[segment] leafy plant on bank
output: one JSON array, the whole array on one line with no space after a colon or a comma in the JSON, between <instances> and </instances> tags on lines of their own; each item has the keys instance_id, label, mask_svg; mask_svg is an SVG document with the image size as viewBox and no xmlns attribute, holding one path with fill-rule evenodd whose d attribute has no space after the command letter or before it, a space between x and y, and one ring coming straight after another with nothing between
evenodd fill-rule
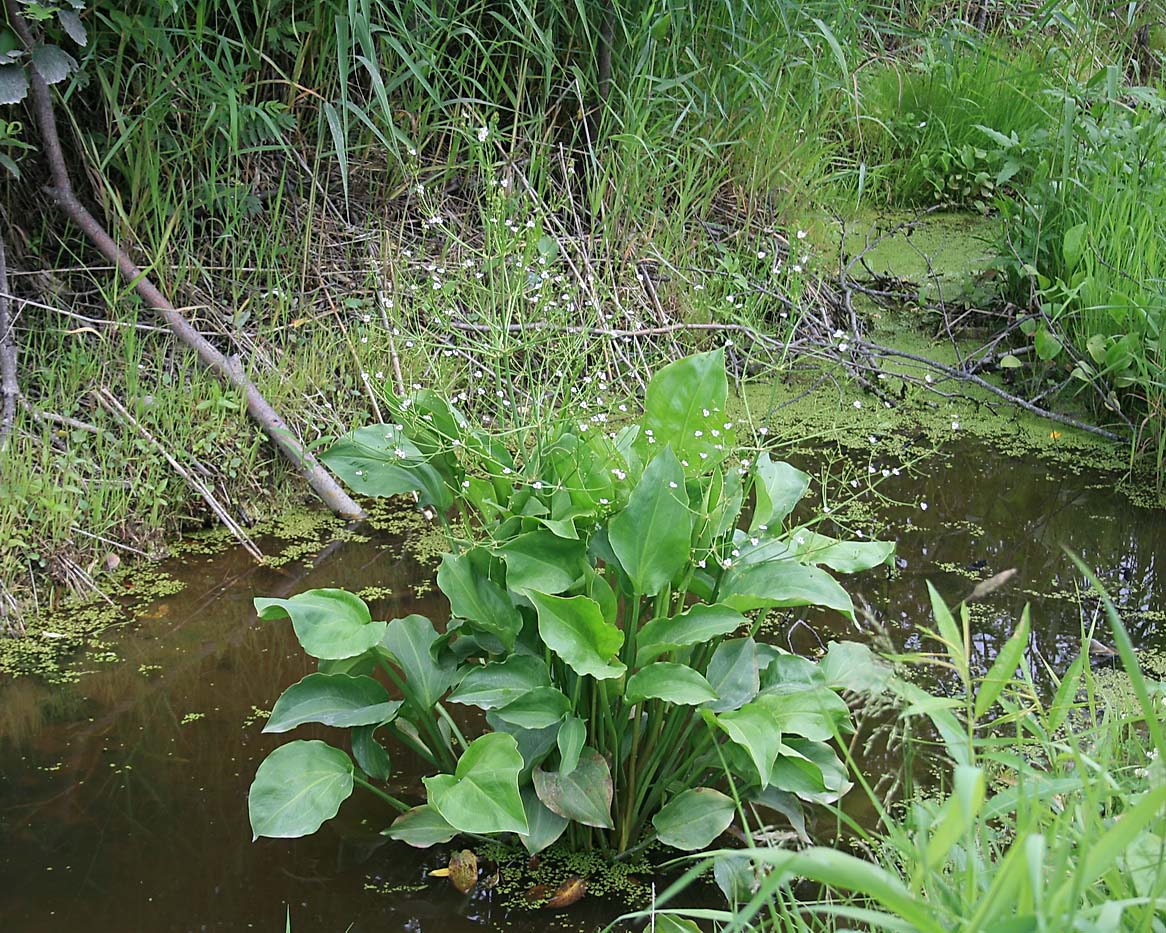
<instances>
[{"instance_id":1,"label":"leafy plant on bank","mask_svg":"<svg viewBox=\"0 0 1166 933\"><path fill-rule=\"evenodd\" d=\"M940 695L895 677L889 684L903 702L903 717L926 717L948 761L942 794L921 784L909 789L902 808L890 808L864 785L882 826L877 834L851 823L870 859L819 846L796 851L762 847L713 853L659 898L663 905L712 864L734 910L703 912L724 930L754 929L756 924L784 930L882 929L923 931L1074 930L1157 930L1166 904L1166 777L1161 709L1163 686L1144 677L1118 613L1089 570L1076 564L1097 588L1132 689L1129 706L1107 700L1088 662L1091 631L1082 636L1081 653L1055 681L1051 697L1036 689L1025 655L1032 634L1027 610L983 677L973 674L974 624L965 605L954 615L934 589L930 590L939 651L904 657L908 663L936 666L956 683L951 696ZM789 887L795 879L809 879L823 885L817 900L795 899ZM695 929L681 908L667 913L675 929ZM909 729L907 746L919 748L923 740Z\"/></svg>"},{"instance_id":2,"label":"leafy plant on bank","mask_svg":"<svg viewBox=\"0 0 1166 933\"><path fill-rule=\"evenodd\" d=\"M350 729L350 753L320 741L295 741L276 749L260 766L250 792L250 817L255 836L305 836L333 816L357 784L371 790L400 812L386 834L422 847L457 836L514 834L534 853L563 836L574 847L606 847L621 852L653 837L682 850L703 849L731 824L741 800L752 800L798 816L802 802L835 802L851 785L830 740L852 728L847 705L838 695L853 654L836 644L819 665L754 638L769 610L814 605L854 616L851 599L826 569L847 573L878 566L893 554L890 543L840 541L794 525L789 516L810 485L808 475L763 453L755 461L732 461L736 429L725 410L728 389L722 349L672 362L651 379L641 420L609 432L603 412L581 422L562 419L513 453L435 394L424 390L394 404L397 423L366 426L338 440L325 459L357 494L382 497L411 493L446 524L452 542L436 576L452 612L444 633L420 615L378 622L358 598L341 590L313 590L288 599L256 599L261 619L290 618L300 643L321 668L283 693L265 729L282 733L308 721ZM378 788L393 772L378 732L411 749L432 765L423 806L411 807ZM490 731L475 738L464 733L449 705L483 711ZM372 674L379 670L400 697L396 700Z\"/></svg>"}]
</instances>

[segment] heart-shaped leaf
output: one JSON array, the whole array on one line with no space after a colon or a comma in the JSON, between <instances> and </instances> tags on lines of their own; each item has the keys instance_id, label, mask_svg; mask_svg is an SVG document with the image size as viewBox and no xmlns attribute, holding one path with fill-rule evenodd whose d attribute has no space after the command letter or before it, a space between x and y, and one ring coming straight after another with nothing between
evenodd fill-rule
<instances>
[{"instance_id":1,"label":"heart-shaped leaf","mask_svg":"<svg viewBox=\"0 0 1166 933\"><path fill-rule=\"evenodd\" d=\"M640 594L650 596L658 594L680 571L689 560L693 520L686 494L682 467L671 449L666 449L651 461L629 498L627 507L610 521L608 532L609 541L623 568Z\"/></svg>"},{"instance_id":2,"label":"heart-shaped leaf","mask_svg":"<svg viewBox=\"0 0 1166 933\"><path fill-rule=\"evenodd\" d=\"M530 691L540 687L550 687L550 681L545 662L541 659L525 655L514 654L502 661L489 663L482 667L471 669L448 697L449 702L475 706L485 711L506 706Z\"/></svg>"},{"instance_id":3,"label":"heart-shaped leaf","mask_svg":"<svg viewBox=\"0 0 1166 933\"><path fill-rule=\"evenodd\" d=\"M636 644L637 651L636 664L642 666L660 655L685 647L705 642L731 633L747 623L745 617L735 609L719 604L699 604L676 616L651 620L640 629Z\"/></svg>"},{"instance_id":4,"label":"heart-shaped leaf","mask_svg":"<svg viewBox=\"0 0 1166 933\"><path fill-rule=\"evenodd\" d=\"M390 701L388 694L382 685L371 677L313 673L288 688L277 701L263 731L276 733L289 731L299 725L310 722L339 727L363 726L387 722L394 718L402 701Z\"/></svg>"},{"instance_id":5,"label":"heart-shaped leaf","mask_svg":"<svg viewBox=\"0 0 1166 933\"><path fill-rule=\"evenodd\" d=\"M614 657L623 645L624 632L604 620L601 609L595 601L585 596L561 597L531 592L529 596L537 611L539 633L544 643L578 674L591 676L598 680L622 676L626 669L624 664Z\"/></svg>"},{"instance_id":6,"label":"heart-shaped leaf","mask_svg":"<svg viewBox=\"0 0 1166 933\"><path fill-rule=\"evenodd\" d=\"M255 598L254 605L260 619L267 620L291 618L295 633L302 647L309 655L321 659L343 659L362 654L380 641L385 633L386 622L372 620L367 606L359 597L340 589L325 588L309 590L287 599Z\"/></svg>"},{"instance_id":7,"label":"heart-shaped leaf","mask_svg":"<svg viewBox=\"0 0 1166 933\"><path fill-rule=\"evenodd\" d=\"M495 710L494 714L497 719L528 729L541 729L546 728L560 721L571 709L570 700L560 691L553 687L543 686L529 691L506 706Z\"/></svg>"},{"instance_id":8,"label":"heart-shaped leaf","mask_svg":"<svg viewBox=\"0 0 1166 933\"><path fill-rule=\"evenodd\" d=\"M471 621L497 637L508 651L513 649L516 638L522 627L521 616L505 591L486 575L489 556L483 549L475 549L459 555L444 554L437 576L438 586L449 600L454 616Z\"/></svg>"},{"instance_id":9,"label":"heart-shaped leaf","mask_svg":"<svg viewBox=\"0 0 1166 933\"><path fill-rule=\"evenodd\" d=\"M518 788L518 777L523 767L523 760L514 736L497 732L484 735L470 743L459 760L453 775L444 774L423 778L428 794L428 802L446 822L460 831L479 834L510 832L526 834L529 830Z\"/></svg>"},{"instance_id":10,"label":"heart-shaped leaf","mask_svg":"<svg viewBox=\"0 0 1166 933\"><path fill-rule=\"evenodd\" d=\"M828 644L826 654L818 665L828 686L858 693L877 694L886 689L893 672L890 665L878 658L867 645L854 642L840 642L832 641Z\"/></svg>"},{"instance_id":11,"label":"heart-shaped leaf","mask_svg":"<svg viewBox=\"0 0 1166 933\"><path fill-rule=\"evenodd\" d=\"M807 492L811 476L782 461L773 461L766 451L758 456L755 468L756 481L754 486L755 506L749 529L751 534L764 526L775 532Z\"/></svg>"},{"instance_id":12,"label":"heart-shaped leaf","mask_svg":"<svg viewBox=\"0 0 1166 933\"><path fill-rule=\"evenodd\" d=\"M358 766L370 777L387 782L391 776L391 763L388 753L375 738L376 724L353 728L351 734L352 752Z\"/></svg>"},{"instance_id":13,"label":"heart-shaped leaf","mask_svg":"<svg viewBox=\"0 0 1166 933\"><path fill-rule=\"evenodd\" d=\"M538 853L557 841L567 827L569 821L546 807L539 799L533 786L529 784L522 788L521 796L530 832L519 837L530 855Z\"/></svg>"},{"instance_id":14,"label":"heart-shaped leaf","mask_svg":"<svg viewBox=\"0 0 1166 933\"><path fill-rule=\"evenodd\" d=\"M720 698L708 704L708 709L717 712L736 709L756 696L760 688L760 668L756 641L751 638L724 640L716 648L707 668L706 679Z\"/></svg>"},{"instance_id":15,"label":"heart-shaped leaf","mask_svg":"<svg viewBox=\"0 0 1166 933\"><path fill-rule=\"evenodd\" d=\"M713 788L701 787L683 791L657 812L652 821L660 840L666 844L685 851L693 851L706 848L730 825L735 814L735 805L731 798Z\"/></svg>"},{"instance_id":16,"label":"heart-shaped leaf","mask_svg":"<svg viewBox=\"0 0 1166 933\"><path fill-rule=\"evenodd\" d=\"M843 733L853 731L847 704L832 690L822 685L794 691L781 690L757 698L765 707L782 733L791 733L815 741L827 741Z\"/></svg>"},{"instance_id":17,"label":"heart-shaped leaf","mask_svg":"<svg viewBox=\"0 0 1166 933\"><path fill-rule=\"evenodd\" d=\"M423 805L409 810L397 818L384 833L394 840L402 841L417 848L428 848L434 845L447 843L457 835L457 831L445 821L435 809L428 805Z\"/></svg>"},{"instance_id":18,"label":"heart-shaped leaf","mask_svg":"<svg viewBox=\"0 0 1166 933\"><path fill-rule=\"evenodd\" d=\"M536 530L513 538L498 550L506 565L506 585L511 592L525 593L533 590L548 594L558 594L572 587L583 575L586 550L584 542L565 539L547 530Z\"/></svg>"},{"instance_id":19,"label":"heart-shaped leaf","mask_svg":"<svg viewBox=\"0 0 1166 933\"><path fill-rule=\"evenodd\" d=\"M260 764L248 795L248 810L254 837L293 838L311 834L337 813L341 803L350 796L353 789L354 765L347 754L320 741L293 741L277 748Z\"/></svg>"},{"instance_id":20,"label":"heart-shaped leaf","mask_svg":"<svg viewBox=\"0 0 1166 933\"><path fill-rule=\"evenodd\" d=\"M840 541L834 538L803 529L792 534L790 541L793 547L793 553L800 562L825 566L842 573L856 573L876 567L887 562L895 551L895 542L867 541Z\"/></svg>"},{"instance_id":21,"label":"heart-shaped leaf","mask_svg":"<svg viewBox=\"0 0 1166 933\"><path fill-rule=\"evenodd\" d=\"M644 667L629 678L625 687L625 704L635 704L647 699L658 699L679 705L697 705L718 699L718 695L705 678L699 673L686 665L670 662L655 662Z\"/></svg>"},{"instance_id":22,"label":"heart-shaped leaf","mask_svg":"<svg viewBox=\"0 0 1166 933\"><path fill-rule=\"evenodd\" d=\"M746 704L738 709L727 711L717 715L706 713L706 718L711 718L733 741L747 752L756 769L759 785L763 788L768 785L772 767L781 746L782 737L780 728L769 708L768 697L759 697L754 701Z\"/></svg>"},{"instance_id":23,"label":"heart-shaped leaf","mask_svg":"<svg viewBox=\"0 0 1166 933\"><path fill-rule=\"evenodd\" d=\"M735 443L735 435L725 412L728 388L723 347L672 362L655 373L645 393L645 409L641 431L636 439L636 447L645 462L659 449L669 445L680 461L687 461L686 475L696 476L720 463Z\"/></svg>"},{"instance_id":24,"label":"heart-shaped leaf","mask_svg":"<svg viewBox=\"0 0 1166 933\"><path fill-rule=\"evenodd\" d=\"M804 565L795 560L785 559L741 566L734 566L726 572L721 582L720 601L742 611L761 608L815 605L834 609L853 622L854 614L852 601L844 589L826 572L816 567Z\"/></svg>"},{"instance_id":25,"label":"heart-shaped leaf","mask_svg":"<svg viewBox=\"0 0 1166 933\"><path fill-rule=\"evenodd\" d=\"M416 614L393 620L389 623L383 637L382 643L404 675L408 693L422 711L427 712L437 703L456 679L457 671L452 661L439 663L434 660L431 648L439 637L429 619Z\"/></svg>"},{"instance_id":26,"label":"heart-shaped leaf","mask_svg":"<svg viewBox=\"0 0 1166 933\"><path fill-rule=\"evenodd\" d=\"M320 457L358 496L386 497L417 491L419 503L444 511L452 505L452 496L443 478L435 468L424 461L424 454L393 424L376 424L359 428L342 437Z\"/></svg>"},{"instance_id":27,"label":"heart-shaped leaf","mask_svg":"<svg viewBox=\"0 0 1166 933\"><path fill-rule=\"evenodd\" d=\"M585 747L580 755L576 767L568 774L535 769L532 776L535 789L540 800L553 812L569 820L574 820L585 825L610 829L612 825L610 811L613 794L613 786L609 767L605 759L594 749Z\"/></svg>"}]
</instances>

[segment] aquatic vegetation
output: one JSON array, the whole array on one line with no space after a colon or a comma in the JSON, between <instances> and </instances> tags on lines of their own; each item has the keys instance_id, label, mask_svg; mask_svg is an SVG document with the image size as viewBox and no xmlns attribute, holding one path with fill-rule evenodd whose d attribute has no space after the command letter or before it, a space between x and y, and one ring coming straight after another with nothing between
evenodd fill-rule
<instances>
[{"instance_id":1,"label":"aquatic vegetation","mask_svg":"<svg viewBox=\"0 0 1166 933\"><path fill-rule=\"evenodd\" d=\"M875 832L850 821L849 828L866 857L817 846L798 852L764 847L713 853L659 898L665 905L699 873L714 867L734 910L703 915L731 930L752 928L751 923L798 931L851 929L856 919L866 928L932 931L1022 929L1156 930L1166 903L1166 771L1160 709L1163 687L1143 674L1124 627L1109 597L1098 586L1112 637L1127 671L1130 701L1113 705L1098 692L1099 680L1087 663L1090 632L1082 633L1081 654L1060 674L1050 695L1037 691L1026 655L1031 633L1027 610L987 672L977 677L969 664L975 631L964 604L955 615L931 589L935 630L928 633L937 650L899 659L911 665L937 666L957 680L951 696L936 695L899 676L888 687L901 698L904 720L925 719L929 728L907 729L906 758L916 752L935 757L932 735L942 754L938 785L909 785L902 803L890 806L863 783L881 824ZM821 885L815 898L795 897L790 886L794 878L811 879ZM1078 562L1079 569L1097 586L1094 576Z\"/></svg>"},{"instance_id":2,"label":"aquatic vegetation","mask_svg":"<svg viewBox=\"0 0 1166 933\"><path fill-rule=\"evenodd\" d=\"M534 853L565 835L571 847L627 850L654 840L685 851L705 848L731 824L744 800L798 815L802 804L836 801L852 785L831 741L851 729L850 710L838 694L870 653L833 643L819 665L753 638L773 608L821 605L853 619L852 600L827 570L848 574L884 564L894 553L890 542L837 540L790 521L790 514L809 489L810 476L763 453L736 461L736 426L725 413L728 385L721 349L674 361L652 377L641 419L609 432L607 412L560 418L509 449L432 392L420 391L393 404L396 423L367 426L342 437L324 456L331 467L361 496L416 494L418 505L445 523L452 543L436 575L453 617L442 633L422 615L377 622L360 598L340 590L314 590L286 599L255 599L261 619L290 619L303 649L320 662L319 670L288 688L275 704L265 731L284 732L309 722L351 729L351 754L320 741L296 741L278 748L260 765L249 796L250 818L256 836L298 837L315 831L359 785L402 812L386 833L422 847L465 835L515 834ZM439 773L425 778L426 803L412 808L375 785L391 777L390 755L374 736L379 730L418 754ZM491 731L471 739L446 707L451 703L481 710ZM401 696L396 700L371 673L379 669Z\"/></svg>"}]
</instances>

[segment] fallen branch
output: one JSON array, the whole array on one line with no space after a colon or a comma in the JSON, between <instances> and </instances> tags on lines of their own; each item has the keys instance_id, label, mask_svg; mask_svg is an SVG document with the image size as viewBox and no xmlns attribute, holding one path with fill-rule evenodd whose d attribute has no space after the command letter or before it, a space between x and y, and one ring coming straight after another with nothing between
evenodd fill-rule
<instances>
[{"instance_id":1,"label":"fallen branch","mask_svg":"<svg viewBox=\"0 0 1166 933\"><path fill-rule=\"evenodd\" d=\"M0 453L4 452L15 423L15 408L20 394L17 376L17 354L15 340L15 322L11 314L7 268L7 261L4 235L0 231Z\"/></svg>"},{"instance_id":2,"label":"fallen branch","mask_svg":"<svg viewBox=\"0 0 1166 933\"><path fill-rule=\"evenodd\" d=\"M53 183L46 191L104 256L134 288L146 304L160 315L175 336L195 351L202 364L244 395L248 413L286 458L300 470L312 488L333 513L348 519L362 519L365 513L340 486L336 480L300 442L288 426L246 375L241 366L234 365L191 324L116 242L78 199L73 189L60 141L50 91L46 83L35 67L28 67L32 104ZM4 0L10 21L26 47L31 50L36 42L15 0Z\"/></svg>"}]
</instances>

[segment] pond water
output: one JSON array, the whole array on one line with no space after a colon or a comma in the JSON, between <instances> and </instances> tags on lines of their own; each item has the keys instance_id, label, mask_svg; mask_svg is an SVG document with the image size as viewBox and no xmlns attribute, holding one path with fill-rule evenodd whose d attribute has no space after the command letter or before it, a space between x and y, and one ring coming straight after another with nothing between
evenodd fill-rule
<instances>
[{"instance_id":1,"label":"pond water","mask_svg":"<svg viewBox=\"0 0 1166 933\"><path fill-rule=\"evenodd\" d=\"M257 764L282 738L262 735L263 714L285 687L312 670L286 623L257 623L250 604L253 595L288 595L314 586L387 587L389 595L369 600L375 617L392 618L416 611L443 620L443 598L428 586L432 571L413 560L400 537L384 534L372 541L332 544L305 561L278 569L256 567L239 551L187 556L168 568L186 588L154 604L143 619L109 639L118 660L89 655L78 663L87 673L73 683L52 687L29 677L0 683L0 917L8 931L282 929L287 910L295 930L594 929L620 913L620 905L590 897L564 913L524 910L485 890L467 898L425 873L448 859L448 849L420 852L377 836L392 814L358 793L318 835L300 840L250 840L245 798ZM1074 588L1086 589L1060 548L1067 545L1098 570L1111 588L1137 645L1160 647L1166 639L1161 600L1166 527L1160 510L1138 508L1114 490L1115 478L1004 457L968 440L927 461L923 472L903 471L882 483L877 511L899 542L899 570L878 570L846 582L900 648L923 648L916 626L931 624L925 582L930 579L952 603L967 595L976 581L1008 568L1018 569L1014 584L976 605L973 623L978 662L989 663L1027 601L1033 605L1032 650L1059 673L1077 653L1083 614ZM863 635L826 618L791 618L770 632L775 641L808 651L831 637ZM415 798L416 763L391 793Z\"/></svg>"}]
</instances>

